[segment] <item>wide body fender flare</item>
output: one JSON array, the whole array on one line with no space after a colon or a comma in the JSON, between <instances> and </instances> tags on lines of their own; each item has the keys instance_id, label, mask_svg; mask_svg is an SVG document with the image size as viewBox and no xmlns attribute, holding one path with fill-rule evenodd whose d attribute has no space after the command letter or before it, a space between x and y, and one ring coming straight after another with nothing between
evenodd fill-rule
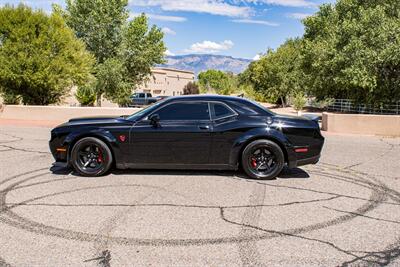
<instances>
[{"instance_id":1,"label":"wide body fender flare","mask_svg":"<svg viewBox=\"0 0 400 267\"><path fill-rule=\"evenodd\" d=\"M86 137L93 137L103 141L108 145L113 155L114 159L116 163L121 162L123 155L121 152L121 148L116 138L110 131L103 129L93 129L83 132L73 132L68 135L64 140L62 145L68 148L68 162L69 162L71 151L75 143L79 140Z\"/></svg>"},{"instance_id":2,"label":"wide body fender flare","mask_svg":"<svg viewBox=\"0 0 400 267\"><path fill-rule=\"evenodd\" d=\"M285 156L285 159L290 168L296 167L296 160L297 160L293 145L281 131L272 128L267 127L263 128L258 128L252 129L246 132L239 137L235 140L231 150L230 159L230 165L235 166L240 163L241 154L245 148L248 144L255 140L264 139L270 140L278 144L281 148Z\"/></svg>"}]
</instances>

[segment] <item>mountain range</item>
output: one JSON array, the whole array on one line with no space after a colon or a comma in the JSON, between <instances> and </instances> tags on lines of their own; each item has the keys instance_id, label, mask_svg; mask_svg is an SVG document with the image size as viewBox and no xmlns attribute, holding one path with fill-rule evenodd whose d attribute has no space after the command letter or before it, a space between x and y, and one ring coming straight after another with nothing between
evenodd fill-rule
<instances>
[{"instance_id":1,"label":"mountain range","mask_svg":"<svg viewBox=\"0 0 400 267\"><path fill-rule=\"evenodd\" d=\"M236 58L229 56L218 55L204 54L191 54L187 55L171 56L166 57L167 61L168 62L160 66L165 67L193 71L197 77L200 72L205 71L210 69L214 69L223 71L228 72L232 72L236 74L243 72L252 61L251 59Z\"/></svg>"}]
</instances>

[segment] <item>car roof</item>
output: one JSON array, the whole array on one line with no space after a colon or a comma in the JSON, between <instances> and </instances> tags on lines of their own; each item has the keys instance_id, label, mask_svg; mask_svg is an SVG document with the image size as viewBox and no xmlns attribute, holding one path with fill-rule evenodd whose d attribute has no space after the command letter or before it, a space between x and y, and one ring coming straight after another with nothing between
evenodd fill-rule
<instances>
[{"instance_id":1,"label":"car roof","mask_svg":"<svg viewBox=\"0 0 400 267\"><path fill-rule=\"evenodd\" d=\"M185 96L180 96L168 97L169 102L170 101L177 100L185 100L189 101L191 100L195 100L200 101L198 100L207 101L241 101L245 100L245 99L238 97L233 96L215 95L183 95Z\"/></svg>"}]
</instances>

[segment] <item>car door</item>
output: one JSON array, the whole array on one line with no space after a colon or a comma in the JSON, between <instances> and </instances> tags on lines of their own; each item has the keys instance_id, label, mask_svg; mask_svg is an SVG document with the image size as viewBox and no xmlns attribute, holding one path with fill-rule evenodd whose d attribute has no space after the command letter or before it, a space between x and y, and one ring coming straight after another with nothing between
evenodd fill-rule
<instances>
[{"instance_id":1,"label":"car door","mask_svg":"<svg viewBox=\"0 0 400 267\"><path fill-rule=\"evenodd\" d=\"M157 164L160 165L200 165L209 163L211 140L211 122L208 102L196 101L191 102L185 101L168 103L162 106L147 117L133 126L130 133L130 145L131 163L137 167ZM152 114L157 114L160 119L158 125L152 125L148 119Z\"/></svg>"},{"instance_id":2,"label":"car door","mask_svg":"<svg viewBox=\"0 0 400 267\"><path fill-rule=\"evenodd\" d=\"M237 138L243 134L246 131L238 121L238 115L230 106L225 103L221 102L211 102L210 107L213 123L212 130L213 128L213 139L211 152L211 156L210 160L212 164L219 165L227 165L231 163L230 158L233 145Z\"/></svg>"}]
</instances>

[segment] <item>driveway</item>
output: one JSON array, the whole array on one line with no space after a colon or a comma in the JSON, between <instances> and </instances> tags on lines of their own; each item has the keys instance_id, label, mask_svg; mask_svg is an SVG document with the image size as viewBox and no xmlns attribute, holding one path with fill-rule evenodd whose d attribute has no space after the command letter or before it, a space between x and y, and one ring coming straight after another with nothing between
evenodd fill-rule
<instances>
[{"instance_id":1,"label":"driveway","mask_svg":"<svg viewBox=\"0 0 400 267\"><path fill-rule=\"evenodd\" d=\"M1 125L0 133L0 266L249 266L400 266L400 140L380 137L328 135L320 164L293 170L285 170L276 181L260 181L248 179L240 172L156 171L116 171L103 178L86 178L77 176L69 170L51 167L53 160L47 148L51 130L47 128Z\"/></svg>"}]
</instances>

